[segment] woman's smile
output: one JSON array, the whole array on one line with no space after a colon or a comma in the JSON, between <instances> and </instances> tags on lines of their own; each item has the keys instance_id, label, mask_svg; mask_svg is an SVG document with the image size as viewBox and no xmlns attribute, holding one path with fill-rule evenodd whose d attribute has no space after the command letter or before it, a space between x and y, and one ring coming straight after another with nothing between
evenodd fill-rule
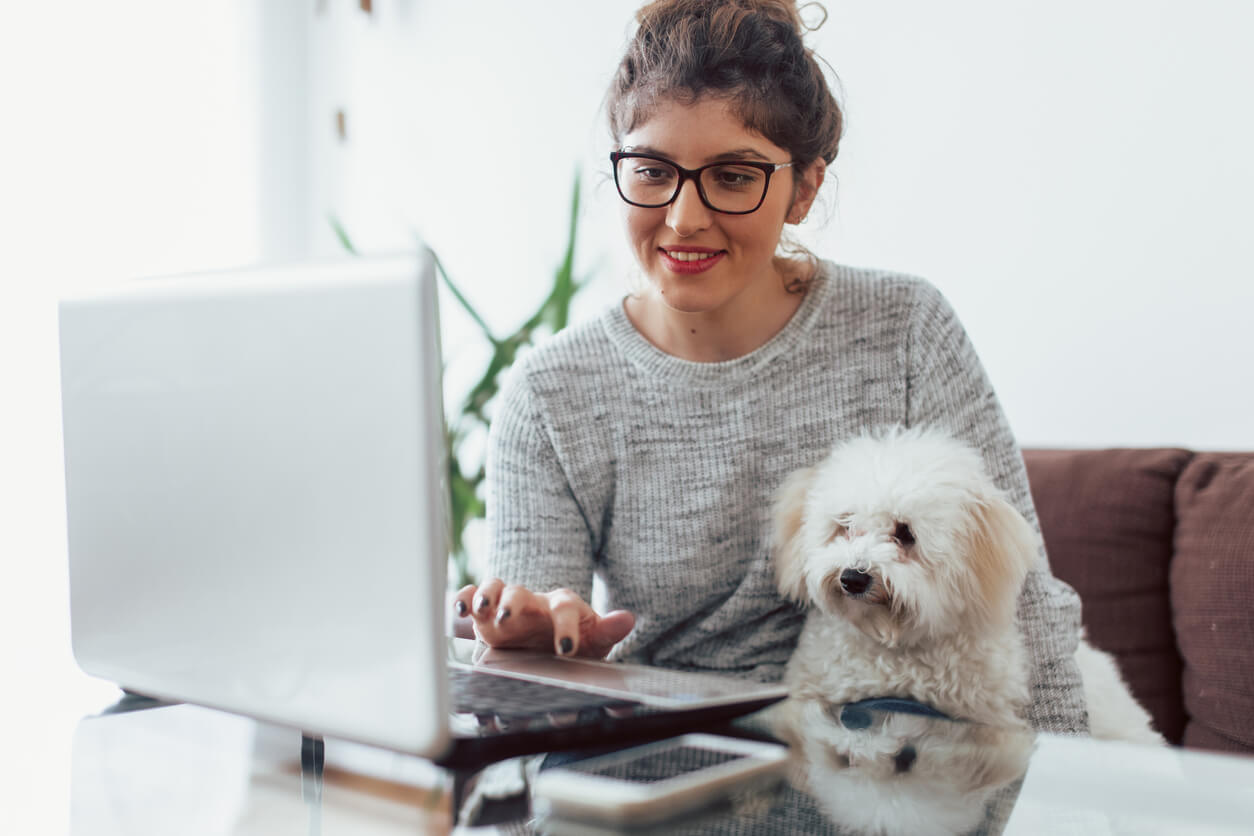
<instances>
[{"instance_id":1,"label":"woman's smile","mask_svg":"<svg viewBox=\"0 0 1254 836\"><path fill-rule=\"evenodd\" d=\"M703 272L711 268L722 260L727 251L698 247L683 246L679 247L658 247L667 268L673 272L683 275L690 275Z\"/></svg>"}]
</instances>

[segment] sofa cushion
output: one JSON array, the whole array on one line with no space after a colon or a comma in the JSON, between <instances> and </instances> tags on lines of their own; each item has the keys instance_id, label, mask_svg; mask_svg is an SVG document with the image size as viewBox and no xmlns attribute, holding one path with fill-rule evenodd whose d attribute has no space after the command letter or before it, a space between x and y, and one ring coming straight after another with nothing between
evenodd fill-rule
<instances>
[{"instance_id":1,"label":"sofa cushion","mask_svg":"<svg viewBox=\"0 0 1254 836\"><path fill-rule=\"evenodd\" d=\"M1182 473L1176 491L1177 521L1174 560L1170 573L1175 627L1184 664L1183 697L1188 719L1183 741L1187 746L1254 753L1254 604L1250 595L1254 585L1254 454L1197 453Z\"/></svg>"},{"instance_id":2,"label":"sofa cushion","mask_svg":"<svg viewBox=\"0 0 1254 836\"><path fill-rule=\"evenodd\" d=\"M1091 644L1114 654L1134 695L1153 716L1156 728L1172 742L1181 742L1185 721L1180 682L1181 662L1172 625L1171 597L1168 585L1172 553L1175 483L1192 455L1181 449L1115 449L1111 450L1026 450L1024 454L1032 492L1053 573L1076 589L1083 601L1083 619Z\"/></svg>"}]
</instances>

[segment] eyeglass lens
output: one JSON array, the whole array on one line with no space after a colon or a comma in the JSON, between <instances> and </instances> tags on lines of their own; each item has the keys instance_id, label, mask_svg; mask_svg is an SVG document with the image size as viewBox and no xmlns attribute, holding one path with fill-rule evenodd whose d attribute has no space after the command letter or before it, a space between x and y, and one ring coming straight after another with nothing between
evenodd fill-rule
<instances>
[{"instance_id":1,"label":"eyeglass lens","mask_svg":"<svg viewBox=\"0 0 1254 836\"><path fill-rule=\"evenodd\" d=\"M769 177L762 169L729 162L703 168L700 172L700 185L709 206L718 211L735 213L753 211L764 199ZM640 157L626 157L617 161L616 179L621 195L629 202L648 207L662 206L671 202L677 194L680 184L680 176L675 167L660 159Z\"/></svg>"}]
</instances>

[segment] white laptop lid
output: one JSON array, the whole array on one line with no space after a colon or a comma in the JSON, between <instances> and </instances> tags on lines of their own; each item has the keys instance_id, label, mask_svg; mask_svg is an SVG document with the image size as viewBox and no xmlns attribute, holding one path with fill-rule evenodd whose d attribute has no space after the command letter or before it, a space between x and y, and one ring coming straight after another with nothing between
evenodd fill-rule
<instances>
[{"instance_id":1,"label":"white laptop lid","mask_svg":"<svg viewBox=\"0 0 1254 836\"><path fill-rule=\"evenodd\" d=\"M147 695L223 708L278 723L418 754L438 754L448 742L443 617L446 558L443 419L434 267L426 252L421 256L349 260L143 280L63 301L60 310L63 406L73 647L82 669Z\"/></svg>"}]
</instances>

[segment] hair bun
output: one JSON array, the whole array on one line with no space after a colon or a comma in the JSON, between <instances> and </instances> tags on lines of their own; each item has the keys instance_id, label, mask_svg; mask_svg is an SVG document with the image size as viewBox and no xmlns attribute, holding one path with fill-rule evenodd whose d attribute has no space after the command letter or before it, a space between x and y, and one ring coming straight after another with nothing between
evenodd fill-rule
<instances>
[{"instance_id":1,"label":"hair bun","mask_svg":"<svg viewBox=\"0 0 1254 836\"><path fill-rule=\"evenodd\" d=\"M802 167L820 158L830 163L836 156L844 118L815 55L803 42L804 34L824 24L827 14L821 3L808 2L798 6L795 0L655 0L637 11L638 27L622 60L606 101L611 131L616 141L647 119L659 101L668 97L688 102L709 94L732 101L746 126L788 151ZM811 26L804 20L819 15Z\"/></svg>"},{"instance_id":2,"label":"hair bun","mask_svg":"<svg viewBox=\"0 0 1254 836\"><path fill-rule=\"evenodd\" d=\"M726 12L734 13L738 11L763 15L771 19L789 23L798 35L816 29L826 21L827 12L819 2L806 2L799 7L794 0L655 0L641 8L636 15L637 22L644 26L657 20L688 16L713 16ZM811 26L804 21L802 11L811 8L817 8L822 16L818 24Z\"/></svg>"}]
</instances>

